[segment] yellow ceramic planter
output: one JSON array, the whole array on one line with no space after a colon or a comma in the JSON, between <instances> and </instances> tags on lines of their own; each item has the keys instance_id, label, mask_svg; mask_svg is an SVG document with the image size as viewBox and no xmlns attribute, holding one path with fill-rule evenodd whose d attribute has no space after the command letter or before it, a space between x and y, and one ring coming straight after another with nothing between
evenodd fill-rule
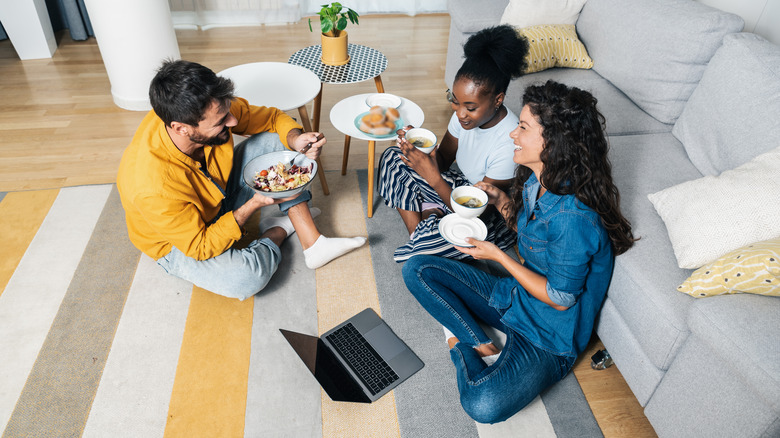
<instances>
[{"instance_id":1,"label":"yellow ceramic planter","mask_svg":"<svg viewBox=\"0 0 780 438\"><path fill-rule=\"evenodd\" d=\"M347 49L348 43L347 31L342 31L340 36L336 37L327 36L323 34L321 35L322 53L321 59L324 64L329 65L337 66L346 64L350 59Z\"/></svg>"}]
</instances>

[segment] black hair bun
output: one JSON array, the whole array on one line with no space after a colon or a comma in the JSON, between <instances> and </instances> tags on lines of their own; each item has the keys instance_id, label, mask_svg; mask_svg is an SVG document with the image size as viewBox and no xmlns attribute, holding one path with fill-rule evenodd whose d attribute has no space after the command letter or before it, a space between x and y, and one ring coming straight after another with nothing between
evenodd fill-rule
<instances>
[{"instance_id":1,"label":"black hair bun","mask_svg":"<svg viewBox=\"0 0 780 438\"><path fill-rule=\"evenodd\" d=\"M519 77L527 69L526 57L529 47L526 39L518 35L514 27L507 24L483 29L470 37L464 45L464 55L467 62L489 63L494 64L501 74L511 78Z\"/></svg>"}]
</instances>

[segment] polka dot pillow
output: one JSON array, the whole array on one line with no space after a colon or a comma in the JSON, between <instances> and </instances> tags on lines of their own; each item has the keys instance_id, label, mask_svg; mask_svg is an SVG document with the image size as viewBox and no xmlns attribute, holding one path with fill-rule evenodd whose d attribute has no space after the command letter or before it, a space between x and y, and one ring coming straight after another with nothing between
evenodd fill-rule
<instances>
[{"instance_id":1,"label":"polka dot pillow","mask_svg":"<svg viewBox=\"0 0 780 438\"><path fill-rule=\"evenodd\" d=\"M733 251L716 260L696 270L682 285L678 286L679 291L698 298L725 294L742 293L749 293L776 296L780 296L780 238L754 243Z\"/></svg>"},{"instance_id":2,"label":"polka dot pillow","mask_svg":"<svg viewBox=\"0 0 780 438\"><path fill-rule=\"evenodd\" d=\"M517 33L529 41L529 52L526 58L528 67L524 73L533 73L555 67L562 67L588 69L593 68L593 61L588 54L586 48L578 38L574 25L563 24L557 25L538 25L517 29Z\"/></svg>"}]
</instances>

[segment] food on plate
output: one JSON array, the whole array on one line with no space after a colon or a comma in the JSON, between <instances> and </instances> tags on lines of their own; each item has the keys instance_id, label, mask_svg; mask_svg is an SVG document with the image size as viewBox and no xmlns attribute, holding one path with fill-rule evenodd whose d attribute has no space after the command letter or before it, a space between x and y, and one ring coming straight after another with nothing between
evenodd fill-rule
<instances>
[{"instance_id":1,"label":"food on plate","mask_svg":"<svg viewBox=\"0 0 780 438\"><path fill-rule=\"evenodd\" d=\"M256 173L254 180L255 188L261 191L270 192L277 192L289 190L302 186L310 181L313 168L313 163L306 166L302 166L293 165L289 168L285 167L284 163L280 162L272 166L268 170L264 169Z\"/></svg>"},{"instance_id":2,"label":"food on plate","mask_svg":"<svg viewBox=\"0 0 780 438\"><path fill-rule=\"evenodd\" d=\"M475 197L469 196L462 196L455 199L457 203L466 207L473 208L478 208L483 206L482 201Z\"/></svg>"},{"instance_id":3,"label":"food on plate","mask_svg":"<svg viewBox=\"0 0 780 438\"><path fill-rule=\"evenodd\" d=\"M397 109L379 106L374 106L370 108L369 112L360 119L360 124L359 129L364 132L374 135L381 136L391 134L395 129L395 122L400 118L400 114Z\"/></svg>"},{"instance_id":4,"label":"food on plate","mask_svg":"<svg viewBox=\"0 0 780 438\"><path fill-rule=\"evenodd\" d=\"M390 107L389 109L388 107L385 113L388 120L395 121L399 119L400 115L399 111L395 108Z\"/></svg>"}]
</instances>

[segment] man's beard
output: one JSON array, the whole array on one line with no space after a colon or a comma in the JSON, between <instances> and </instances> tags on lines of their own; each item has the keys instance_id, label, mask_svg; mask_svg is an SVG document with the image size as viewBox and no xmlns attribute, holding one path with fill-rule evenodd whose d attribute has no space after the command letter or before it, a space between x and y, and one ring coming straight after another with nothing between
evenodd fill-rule
<instances>
[{"instance_id":1,"label":"man's beard","mask_svg":"<svg viewBox=\"0 0 780 438\"><path fill-rule=\"evenodd\" d=\"M225 127L220 133L215 136L211 137L206 137L195 135L189 137L190 141L199 144L206 146L216 146L221 145L228 142L230 135L230 131L228 127Z\"/></svg>"}]
</instances>

